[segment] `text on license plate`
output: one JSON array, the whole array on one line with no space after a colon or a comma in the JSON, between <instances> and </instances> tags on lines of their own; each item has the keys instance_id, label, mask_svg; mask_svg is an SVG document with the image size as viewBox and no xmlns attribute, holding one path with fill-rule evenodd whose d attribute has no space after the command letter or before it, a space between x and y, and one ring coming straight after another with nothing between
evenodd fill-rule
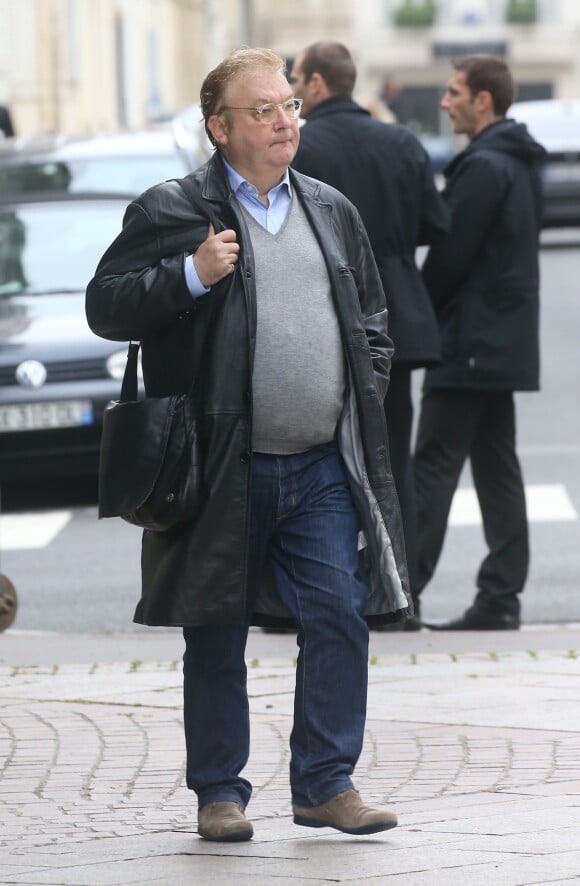
<instances>
[{"instance_id":1,"label":"text on license plate","mask_svg":"<svg viewBox=\"0 0 580 886\"><path fill-rule=\"evenodd\" d=\"M93 424L93 408L90 400L79 400L77 401L60 401L25 404L15 404L0 406L0 432L12 432L73 427Z\"/></svg>"}]
</instances>

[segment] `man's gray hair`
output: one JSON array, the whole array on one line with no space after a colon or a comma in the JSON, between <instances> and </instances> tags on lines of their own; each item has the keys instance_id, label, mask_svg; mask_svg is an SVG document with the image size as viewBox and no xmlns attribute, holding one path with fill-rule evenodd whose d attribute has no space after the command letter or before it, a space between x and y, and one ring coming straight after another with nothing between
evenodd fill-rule
<instances>
[{"instance_id":1,"label":"man's gray hair","mask_svg":"<svg viewBox=\"0 0 580 886\"><path fill-rule=\"evenodd\" d=\"M264 48L240 48L233 51L212 70L207 75L202 84L200 92L200 102L207 135L214 144L214 140L208 129L207 123L210 117L219 113L222 109L225 94L229 84L242 75L262 70L272 73L286 73L286 63L283 57L272 50Z\"/></svg>"}]
</instances>

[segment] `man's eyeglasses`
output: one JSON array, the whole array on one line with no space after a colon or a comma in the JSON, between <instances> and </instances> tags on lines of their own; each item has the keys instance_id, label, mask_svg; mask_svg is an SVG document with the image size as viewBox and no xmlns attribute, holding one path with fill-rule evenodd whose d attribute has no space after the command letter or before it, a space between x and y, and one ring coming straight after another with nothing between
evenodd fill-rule
<instances>
[{"instance_id":1,"label":"man's eyeglasses","mask_svg":"<svg viewBox=\"0 0 580 886\"><path fill-rule=\"evenodd\" d=\"M281 109L286 116L292 119L298 118L303 103L303 99L293 98L281 103L268 103L255 108L227 106L222 107L220 112L227 110L243 110L253 112L260 123L267 124L273 124L277 118L278 110Z\"/></svg>"}]
</instances>

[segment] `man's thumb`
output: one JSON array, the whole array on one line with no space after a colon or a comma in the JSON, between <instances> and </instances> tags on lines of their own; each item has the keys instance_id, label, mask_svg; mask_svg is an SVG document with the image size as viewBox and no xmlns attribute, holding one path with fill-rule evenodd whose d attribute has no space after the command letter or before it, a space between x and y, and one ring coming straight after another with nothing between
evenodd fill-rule
<instances>
[{"instance_id":1,"label":"man's thumb","mask_svg":"<svg viewBox=\"0 0 580 886\"><path fill-rule=\"evenodd\" d=\"M208 234L208 239L213 236L215 235L215 231L211 222L209 223Z\"/></svg>"}]
</instances>

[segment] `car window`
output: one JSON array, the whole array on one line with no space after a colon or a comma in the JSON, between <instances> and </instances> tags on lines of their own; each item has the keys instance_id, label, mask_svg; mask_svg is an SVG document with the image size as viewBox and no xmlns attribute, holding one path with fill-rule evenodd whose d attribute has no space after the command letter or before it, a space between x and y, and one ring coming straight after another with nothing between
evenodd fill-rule
<instances>
[{"instance_id":1,"label":"car window","mask_svg":"<svg viewBox=\"0 0 580 886\"><path fill-rule=\"evenodd\" d=\"M0 193L21 193L50 190L68 190L71 176L66 163L34 163L19 165L0 166Z\"/></svg>"},{"instance_id":2,"label":"car window","mask_svg":"<svg viewBox=\"0 0 580 886\"><path fill-rule=\"evenodd\" d=\"M91 203L76 201L68 204L54 203L24 205L14 209L0 208L0 295L24 294L40 294L48 292L83 291L93 275L101 255L120 230L124 208L124 203Z\"/></svg>"},{"instance_id":3,"label":"car window","mask_svg":"<svg viewBox=\"0 0 580 886\"><path fill-rule=\"evenodd\" d=\"M19 193L49 190L62 190L74 193L108 192L125 194L130 193L140 194L149 187L170 178L183 176L188 172L186 165L178 153L174 152L162 155L126 155L114 157L95 156L64 161L33 162L0 166L0 193Z\"/></svg>"}]
</instances>

